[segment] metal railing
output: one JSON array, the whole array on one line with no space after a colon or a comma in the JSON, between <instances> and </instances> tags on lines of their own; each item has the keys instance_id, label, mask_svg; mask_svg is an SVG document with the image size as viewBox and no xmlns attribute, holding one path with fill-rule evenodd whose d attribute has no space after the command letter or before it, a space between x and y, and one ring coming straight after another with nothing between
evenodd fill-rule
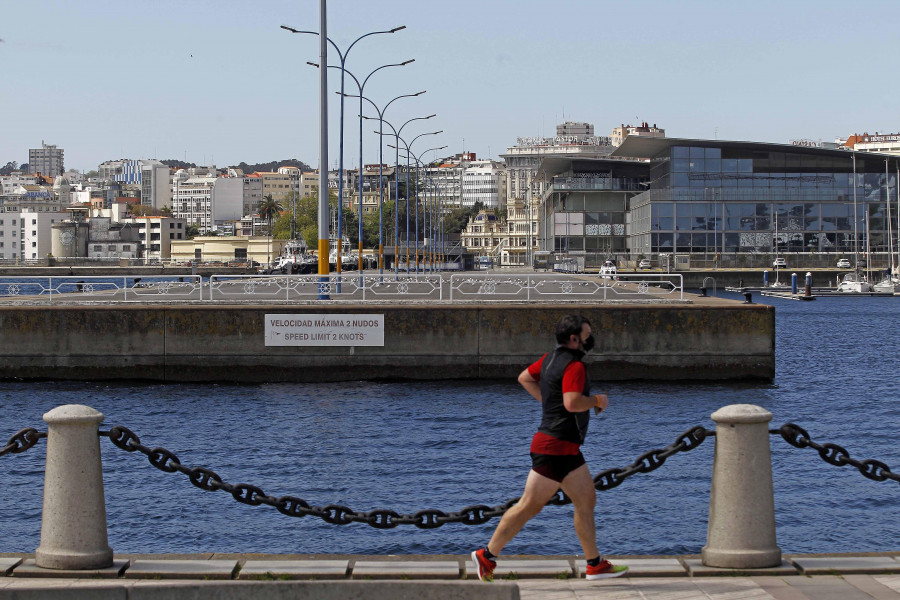
<instances>
[{"instance_id":1,"label":"metal railing","mask_svg":"<svg viewBox=\"0 0 900 600\"><path fill-rule=\"evenodd\" d=\"M557 301L640 300L663 297L676 297L683 301L683 280L680 274L633 274L609 276L581 275L576 276L561 274L531 275L527 274L515 275L467 273L450 276L449 300L461 299L487 301L520 301L553 300Z\"/></svg>"},{"instance_id":2,"label":"metal railing","mask_svg":"<svg viewBox=\"0 0 900 600\"><path fill-rule=\"evenodd\" d=\"M29 304L168 302L364 302L415 300L426 301L537 301L594 302L608 300L684 299L682 275L678 274L651 273L604 275L555 273L537 274L467 272L458 274L412 273L301 275L263 274L255 275L213 275L206 279L198 275L147 277L136 276L110 277L95 276L33 277L0 277L0 303Z\"/></svg>"},{"instance_id":3,"label":"metal railing","mask_svg":"<svg viewBox=\"0 0 900 600\"><path fill-rule=\"evenodd\" d=\"M54 303L97 301L117 302L154 301L194 301L203 300L203 286L201 277L192 275L150 277L134 276L113 277L95 276L15 277L0 277L0 299Z\"/></svg>"},{"instance_id":4,"label":"metal railing","mask_svg":"<svg viewBox=\"0 0 900 600\"><path fill-rule=\"evenodd\" d=\"M375 275L333 274L327 276L317 275L248 275L244 276L212 275L209 280L208 300L242 300L251 299L274 300L316 300L327 295L329 300L362 301L415 299L424 300L443 300L442 277L438 274L379 274Z\"/></svg>"}]
</instances>

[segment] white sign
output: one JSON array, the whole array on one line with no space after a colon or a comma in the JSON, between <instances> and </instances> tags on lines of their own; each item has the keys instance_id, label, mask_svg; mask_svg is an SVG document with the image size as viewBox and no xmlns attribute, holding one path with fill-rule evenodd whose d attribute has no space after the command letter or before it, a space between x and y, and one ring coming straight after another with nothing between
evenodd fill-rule
<instances>
[{"instance_id":1,"label":"white sign","mask_svg":"<svg viewBox=\"0 0 900 600\"><path fill-rule=\"evenodd\" d=\"M384 314L265 314L265 346L384 346Z\"/></svg>"}]
</instances>

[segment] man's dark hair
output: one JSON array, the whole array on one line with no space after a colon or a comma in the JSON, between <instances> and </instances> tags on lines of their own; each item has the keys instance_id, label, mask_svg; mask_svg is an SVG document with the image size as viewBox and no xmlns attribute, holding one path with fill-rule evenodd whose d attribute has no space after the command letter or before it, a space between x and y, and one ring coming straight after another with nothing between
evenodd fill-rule
<instances>
[{"instance_id":1,"label":"man's dark hair","mask_svg":"<svg viewBox=\"0 0 900 600\"><path fill-rule=\"evenodd\" d=\"M584 324L592 325L589 320L578 315L572 315L567 315L561 319L556 326L556 339L558 344L564 344L568 342L571 335L580 336Z\"/></svg>"}]
</instances>

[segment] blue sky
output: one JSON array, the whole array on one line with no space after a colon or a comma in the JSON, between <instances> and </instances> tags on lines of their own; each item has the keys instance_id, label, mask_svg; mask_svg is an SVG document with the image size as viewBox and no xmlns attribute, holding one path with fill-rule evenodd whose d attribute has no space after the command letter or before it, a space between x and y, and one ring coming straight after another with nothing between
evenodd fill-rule
<instances>
[{"instance_id":1,"label":"blue sky","mask_svg":"<svg viewBox=\"0 0 900 600\"><path fill-rule=\"evenodd\" d=\"M397 99L384 114L396 126L411 118L437 113L437 118L407 124L403 137L441 129L442 135L419 138L414 151L447 144L446 154L467 151L495 158L521 136L553 135L562 120L587 121L603 136L618 124L645 121L665 128L668 136L780 142L801 138L828 141L857 132L897 132L900 91L892 65L900 47L900 3L890 0L849 3L829 0L683 1L599 0L515 1L329 0L328 35L342 48L367 32L405 25L407 29L392 35L369 36L349 53L346 68L361 78L380 65L416 59L405 67L383 69L371 77L364 94L380 106L395 96L427 90L422 97ZM294 158L318 166L318 72L305 61L319 61L317 36L287 34L279 25L318 30L319 0L201 0L107 1L3 0L0 16L0 71L5 85L0 93L0 161L27 162L27 150L44 141L66 149L66 167L88 171L104 160L119 158L173 158L221 166ZM358 164L358 100L346 104L345 167ZM330 69L330 169L338 160L338 70ZM364 162L377 162L378 140L370 121L364 127Z\"/></svg>"}]
</instances>

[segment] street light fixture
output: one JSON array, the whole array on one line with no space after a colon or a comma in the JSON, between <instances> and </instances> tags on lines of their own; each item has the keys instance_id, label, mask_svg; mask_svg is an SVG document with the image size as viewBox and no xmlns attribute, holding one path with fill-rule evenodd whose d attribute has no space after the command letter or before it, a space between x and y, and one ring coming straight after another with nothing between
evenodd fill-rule
<instances>
[{"instance_id":1,"label":"street light fixture","mask_svg":"<svg viewBox=\"0 0 900 600\"><path fill-rule=\"evenodd\" d=\"M425 120L433 118L437 114L433 114L425 117L418 117L412 118L403 123L399 128L395 128L389 121L383 119L383 122L389 125L393 131L396 139L396 145L387 145L395 148L395 234L394 239L395 243L394 247L395 259L395 275L399 273L399 167L399 141L402 139L399 134L408 123L418 120ZM406 208L407 226L407 256L408 252L409 217L408 210L409 206L408 181L407 182L407 204ZM408 271L408 256L407 258L407 273ZM362 117L368 119L374 119L370 117Z\"/></svg>"},{"instance_id":2,"label":"street light fixture","mask_svg":"<svg viewBox=\"0 0 900 600\"><path fill-rule=\"evenodd\" d=\"M341 81L340 125L339 144L339 180L338 185L339 195L337 222L337 242L339 246L337 251L336 270L340 274L342 267L341 263L343 246L342 221L344 172L343 163L344 117L344 73L348 72L345 67L346 59L354 45L365 37L381 34L392 34L405 29L405 25L388 30L369 32L359 37L350 44L343 53L335 42L326 36L327 41L331 44L340 57ZM317 31L303 31L281 24L281 28L292 33L319 35ZM359 254L360 270L362 270L362 228L360 224L360 246ZM361 209L362 200L360 196L360 223L362 218ZM360 158L360 176L362 171L362 158ZM327 164L319 168L327 169ZM362 95L362 86L360 86L360 95ZM411 60L401 64L408 64ZM318 193L323 194L321 188ZM360 149L360 157L363 151ZM324 193L327 193L327 187Z\"/></svg>"},{"instance_id":3,"label":"street light fixture","mask_svg":"<svg viewBox=\"0 0 900 600\"><path fill-rule=\"evenodd\" d=\"M414 225L416 233L416 273L418 273L418 195L419 181L418 168L422 161L411 152L411 146L421 137L428 135L435 135L443 133L443 129L438 131L422 133L417 136L408 144L403 138L398 136L398 140L404 143L405 148L407 155L407 192L406 196L407 204L406 208L407 228L407 242L406 249L407 275L409 272L409 230L410 225L409 218L409 160L410 155L416 163L417 170L416 181L417 186L416 193L416 212ZM442 146L442 147L425 150L422 154L432 150L444 149L448 146ZM395 147L399 151L399 147L388 144L389 147Z\"/></svg>"},{"instance_id":4,"label":"street light fixture","mask_svg":"<svg viewBox=\"0 0 900 600\"><path fill-rule=\"evenodd\" d=\"M360 285L362 285L362 277L364 269L363 254L363 162L363 94L364 88L370 77L379 70L390 67L403 66L407 65L415 61L415 59L411 59L398 63L392 63L380 66L371 71L365 78L361 84L359 80L352 72L343 67L329 65L329 68L338 68L351 77L358 86L360 102L359 115L359 173L358 182L359 186L358 209L358 266L360 277ZM318 68L318 64L307 61L307 64ZM340 92L342 96L342 105L343 103L343 97L347 95Z\"/></svg>"},{"instance_id":5,"label":"street light fixture","mask_svg":"<svg viewBox=\"0 0 900 600\"><path fill-rule=\"evenodd\" d=\"M370 103L379 115L379 190L379 273L383 275L383 204L384 200L383 185L383 126L384 114L389 106L395 101L401 98L419 96L427 92L424 90L416 93L400 95L395 97L385 104L384 108L380 109L372 100L360 94L356 95L346 94L341 91L342 96L353 97L357 97ZM363 116L361 110L360 117Z\"/></svg>"},{"instance_id":6,"label":"street light fixture","mask_svg":"<svg viewBox=\"0 0 900 600\"><path fill-rule=\"evenodd\" d=\"M426 168L425 178L426 182L425 187L425 193L423 205L423 242L424 245L425 232L429 228L428 217L434 222L433 206L429 212L428 199L428 190L429 180L436 193L437 186L434 182L428 175ZM417 170L416 210L416 229L417 233L416 238L416 273L418 274L419 257L418 234L418 207L419 183L420 179ZM427 149L420 153L418 157L410 152L409 148L412 144L407 147L408 154L412 156L417 165L417 169L421 165L424 169L425 165L421 159L426 153L434 151L446 149L446 145ZM427 255L423 250L423 267L424 269L425 258ZM432 261L432 271L434 271L433 259ZM434 240L432 230L432 246ZM433 191L432 196L435 196Z\"/></svg>"}]
</instances>

